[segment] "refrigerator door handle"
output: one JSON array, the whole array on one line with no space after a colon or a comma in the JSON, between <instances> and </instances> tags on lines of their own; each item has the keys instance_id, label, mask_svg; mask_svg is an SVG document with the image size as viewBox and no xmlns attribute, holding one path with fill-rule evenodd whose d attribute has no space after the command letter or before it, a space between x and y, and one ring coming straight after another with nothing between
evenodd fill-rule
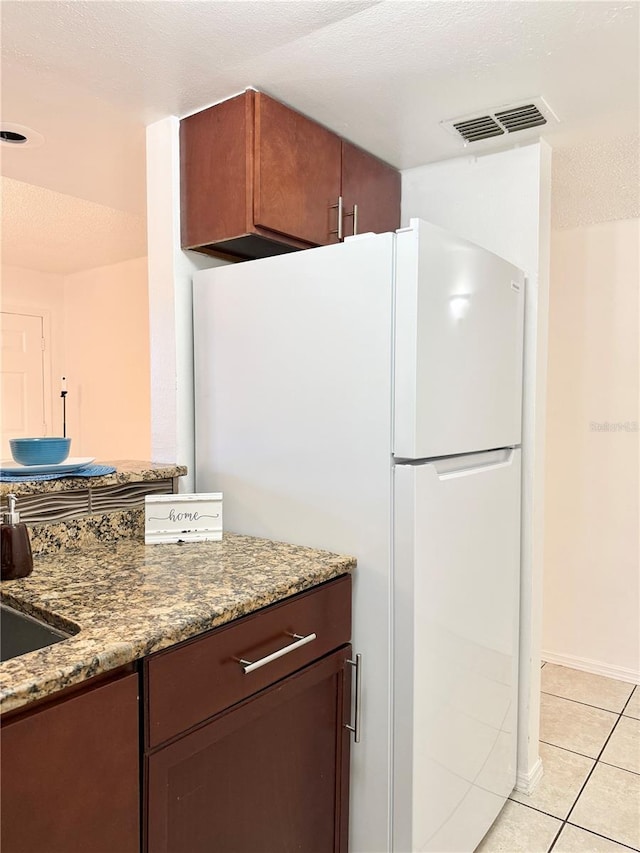
<instances>
[{"instance_id":1,"label":"refrigerator door handle","mask_svg":"<svg viewBox=\"0 0 640 853\"><path fill-rule=\"evenodd\" d=\"M348 659L344 662L355 669L355 702L354 721L353 725L349 723L345 724L345 728L354 733L354 742L359 744L361 735L361 694L362 676L361 654L355 654L355 660Z\"/></svg>"},{"instance_id":2,"label":"refrigerator door handle","mask_svg":"<svg viewBox=\"0 0 640 853\"><path fill-rule=\"evenodd\" d=\"M463 476L470 476L501 468L508 467L513 464L515 448L505 448L478 454L444 458L430 462L440 480L445 480Z\"/></svg>"}]
</instances>

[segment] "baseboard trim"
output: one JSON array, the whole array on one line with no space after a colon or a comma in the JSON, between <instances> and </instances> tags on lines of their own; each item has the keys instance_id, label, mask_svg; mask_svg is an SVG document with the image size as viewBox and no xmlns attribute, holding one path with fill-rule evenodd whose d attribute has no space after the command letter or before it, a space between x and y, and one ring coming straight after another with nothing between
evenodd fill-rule
<instances>
[{"instance_id":1,"label":"baseboard trim","mask_svg":"<svg viewBox=\"0 0 640 853\"><path fill-rule=\"evenodd\" d=\"M532 794L543 776L543 766L542 761L539 757L532 767L527 773L517 772L515 790L522 794L528 795Z\"/></svg>"},{"instance_id":2,"label":"baseboard trim","mask_svg":"<svg viewBox=\"0 0 640 853\"><path fill-rule=\"evenodd\" d=\"M565 654L559 654L549 651L542 650L541 653L541 659L545 662L552 663L565 666L586 672L611 678L635 684L640 684L640 671L635 671L631 669L607 664L593 660Z\"/></svg>"}]
</instances>

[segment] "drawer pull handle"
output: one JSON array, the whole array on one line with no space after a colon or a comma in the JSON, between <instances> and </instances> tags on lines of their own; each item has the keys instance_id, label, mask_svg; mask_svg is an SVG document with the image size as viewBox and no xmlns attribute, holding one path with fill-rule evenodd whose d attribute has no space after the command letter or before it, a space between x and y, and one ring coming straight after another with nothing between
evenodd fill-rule
<instances>
[{"instance_id":1,"label":"drawer pull handle","mask_svg":"<svg viewBox=\"0 0 640 853\"><path fill-rule=\"evenodd\" d=\"M254 662L249 661L241 658L239 662L242 666L244 674L247 674L311 642L316 639L317 636L314 632L306 636L302 636L296 633L291 635L296 641Z\"/></svg>"}]
</instances>

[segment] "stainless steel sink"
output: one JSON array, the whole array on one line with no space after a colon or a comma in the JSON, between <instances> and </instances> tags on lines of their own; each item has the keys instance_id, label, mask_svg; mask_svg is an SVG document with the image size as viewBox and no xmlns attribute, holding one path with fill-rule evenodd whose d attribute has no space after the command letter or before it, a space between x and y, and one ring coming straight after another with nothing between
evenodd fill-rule
<instances>
[{"instance_id":1,"label":"stainless steel sink","mask_svg":"<svg viewBox=\"0 0 640 853\"><path fill-rule=\"evenodd\" d=\"M21 655L56 643L68 638L70 635L26 614L22 613L2 604L0 608L0 661L4 661Z\"/></svg>"}]
</instances>

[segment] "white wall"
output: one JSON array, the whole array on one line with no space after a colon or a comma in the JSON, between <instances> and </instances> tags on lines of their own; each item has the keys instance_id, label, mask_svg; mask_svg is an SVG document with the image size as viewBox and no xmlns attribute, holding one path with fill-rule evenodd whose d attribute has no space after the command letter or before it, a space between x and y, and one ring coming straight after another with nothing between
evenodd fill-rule
<instances>
[{"instance_id":1,"label":"white wall","mask_svg":"<svg viewBox=\"0 0 640 853\"><path fill-rule=\"evenodd\" d=\"M64 337L64 371L68 384L67 409L67 434L72 437L72 456L94 456L100 459L150 459L150 391L148 298L146 257L66 275L64 285L65 316Z\"/></svg>"},{"instance_id":2,"label":"white wall","mask_svg":"<svg viewBox=\"0 0 640 853\"><path fill-rule=\"evenodd\" d=\"M539 262L540 166L541 146L536 144L478 157L467 156L406 170L402 174L402 225L406 226L411 217L420 217L453 231L505 258L530 274L537 275Z\"/></svg>"},{"instance_id":3,"label":"white wall","mask_svg":"<svg viewBox=\"0 0 640 853\"><path fill-rule=\"evenodd\" d=\"M518 753L518 787L525 791L534 785L541 771L538 750L543 555L544 461L549 247L551 164L550 150L544 142L478 157L468 156L407 170L402 175L402 221L405 226L411 217L420 217L453 231L500 255L525 271L527 278L525 317L525 351L523 419L523 457L520 673Z\"/></svg>"},{"instance_id":4,"label":"white wall","mask_svg":"<svg viewBox=\"0 0 640 853\"><path fill-rule=\"evenodd\" d=\"M619 678L640 681L639 460L639 341L640 220L632 219L552 232L547 431L546 520L543 642L543 658Z\"/></svg>"},{"instance_id":5,"label":"white wall","mask_svg":"<svg viewBox=\"0 0 640 853\"><path fill-rule=\"evenodd\" d=\"M180 490L188 493L194 490L195 434L193 376L192 275L194 271L224 264L222 260L181 250L180 229L179 120L172 115L147 127L147 225L149 268L149 300L151 367L152 458L157 461L174 461L188 466L188 476L180 478Z\"/></svg>"}]
</instances>

